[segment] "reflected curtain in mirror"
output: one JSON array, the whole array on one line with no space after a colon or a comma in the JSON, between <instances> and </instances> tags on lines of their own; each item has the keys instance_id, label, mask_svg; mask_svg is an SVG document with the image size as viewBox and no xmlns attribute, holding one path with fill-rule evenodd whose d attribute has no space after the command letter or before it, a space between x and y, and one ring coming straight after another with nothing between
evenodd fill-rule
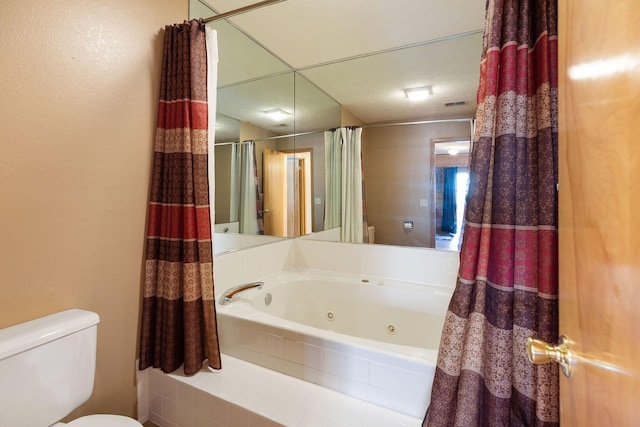
<instances>
[{"instance_id":1,"label":"reflected curtain in mirror","mask_svg":"<svg viewBox=\"0 0 640 427\"><path fill-rule=\"evenodd\" d=\"M342 159L342 138L340 129L334 129L329 131L324 131L325 149L325 200L324 223L324 231L341 226L341 204L342 200L341 193Z\"/></svg>"},{"instance_id":2,"label":"reflected curtain in mirror","mask_svg":"<svg viewBox=\"0 0 640 427\"><path fill-rule=\"evenodd\" d=\"M558 342L558 199L556 190L558 142L557 53L557 6L555 1L536 0L528 2L487 2L485 41L480 68L479 105L470 169L470 183L457 284L448 309L442 335L430 404L424 424L429 426L478 425L505 426L553 426L559 423L558 364L532 365L526 357L526 339L532 336L548 342Z\"/></svg>"},{"instance_id":3,"label":"reflected curtain in mirror","mask_svg":"<svg viewBox=\"0 0 640 427\"><path fill-rule=\"evenodd\" d=\"M443 182L442 186L443 196L443 204L442 217L440 231L444 233L456 234L457 230L457 173L458 167L449 167L447 168L443 168Z\"/></svg>"},{"instance_id":4,"label":"reflected curtain in mirror","mask_svg":"<svg viewBox=\"0 0 640 427\"><path fill-rule=\"evenodd\" d=\"M255 143L254 141L244 141L241 145L240 195L240 226L240 233L258 235L264 234L262 205L259 186L257 176L257 169Z\"/></svg>"},{"instance_id":5,"label":"reflected curtain in mirror","mask_svg":"<svg viewBox=\"0 0 640 427\"><path fill-rule=\"evenodd\" d=\"M366 199L364 195L364 188L362 154L362 127L344 127L324 132L325 148L325 208L324 229L328 230L332 228L340 227L340 242L365 243L369 242L366 212Z\"/></svg>"},{"instance_id":6,"label":"reflected curtain in mirror","mask_svg":"<svg viewBox=\"0 0 640 427\"><path fill-rule=\"evenodd\" d=\"M213 262L208 174L208 131L207 58L217 58L214 32L206 31L196 20L187 23L165 27L164 45L157 129L155 142L147 230L144 294L142 305L140 340L140 370L151 366L160 368L165 372L172 372L182 365L186 376L200 371L205 358L213 369L221 368L214 299Z\"/></svg>"},{"instance_id":7,"label":"reflected curtain in mirror","mask_svg":"<svg viewBox=\"0 0 640 427\"><path fill-rule=\"evenodd\" d=\"M239 222L239 209L240 203L239 199L240 195L241 167L241 151L239 142L231 144L230 167L230 180L229 187L230 185L229 206L229 217L228 222Z\"/></svg>"},{"instance_id":8,"label":"reflected curtain in mirror","mask_svg":"<svg viewBox=\"0 0 640 427\"><path fill-rule=\"evenodd\" d=\"M364 212L363 205L364 201L363 192L363 178L361 146L362 128L358 127L341 127L342 141L342 192L341 241L345 242L362 243L369 240L364 238L367 229L364 223Z\"/></svg>"}]
</instances>

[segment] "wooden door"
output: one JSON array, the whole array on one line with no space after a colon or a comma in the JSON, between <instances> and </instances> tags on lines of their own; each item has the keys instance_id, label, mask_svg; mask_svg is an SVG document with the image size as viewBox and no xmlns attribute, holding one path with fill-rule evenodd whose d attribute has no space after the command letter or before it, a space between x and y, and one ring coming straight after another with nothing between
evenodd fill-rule
<instances>
[{"instance_id":1,"label":"wooden door","mask_svg":"<svg viewBox=\"0 0 640 427\"><path fill-rule=\"evenodd\" d=\"M560 0L559 5L559 79L560 135L559 157L560 307L560 332L570 339L577 359L573 378L560 377L561 425L566 426L640 426L640 262L640 198L635 192L640 186L640 34L640 2L635 0L612 2L597 0Z\"/></svg>"},{"instance_id":2,"label":"wooden door","mask_svg":"<svg viewBox=\"0 0 640 427\"><path fill-rule=\"evenodd\" d=\"M287 155L273 150L265 149L263 153L264 195L264 230L266 235L287 237Z\"/></svg>"}]
</instances>

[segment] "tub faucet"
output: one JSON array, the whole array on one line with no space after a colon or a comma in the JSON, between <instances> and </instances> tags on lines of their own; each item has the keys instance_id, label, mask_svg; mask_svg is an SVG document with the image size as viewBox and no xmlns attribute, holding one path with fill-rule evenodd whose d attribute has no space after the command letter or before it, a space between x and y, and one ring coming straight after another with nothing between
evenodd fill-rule
<instances>
[{"instance_id":1,"label":"tub faucet","mask_svg":"<svg viewBox=\"0 0 640 427\"><path fill-rule=\"evenodd\" d=\"M240 292L250 289L256 288L261 289L263 286L264 282L250 282L250 283L239 285L231 288L226 291L221 297L219 301L219 305L225 305L231 302L234 295Z\"/></svg>"}]
</instances>

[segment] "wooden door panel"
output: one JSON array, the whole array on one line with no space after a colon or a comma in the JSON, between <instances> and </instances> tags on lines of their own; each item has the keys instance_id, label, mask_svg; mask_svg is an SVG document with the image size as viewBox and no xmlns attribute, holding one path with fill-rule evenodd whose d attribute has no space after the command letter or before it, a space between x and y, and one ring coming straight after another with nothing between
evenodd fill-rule
<instances>
[{"instance_id":1,"label":"wooden door panel","mask_svg":"<svg viewBox=\"0 0 640 427\"><path fill-rule=\"evenodd\" d=\"M263 153L264 193L264 230L266 235L287 237L287 155L276 151L265 149Z\"/></svg>"},{"instance_id":2,"label":"wooden door panel","mask_svg":"<svg viewBox=\"0 0 640 427\"><path fill-rule=\"evenodd\" d=\"M640 2L630 1L611 3L594 0L573 1L561 0L559 4L559 144L560 329L572 342L577 361L573 379L561 378L561 425L566 426L625 426L640 425L637 412L640 401L640 238L638 223L640 208L636 189L640 183L640 143L637 130L640 113L640 59L638 48L640 37Z\"/></svg>"}]
</instances>

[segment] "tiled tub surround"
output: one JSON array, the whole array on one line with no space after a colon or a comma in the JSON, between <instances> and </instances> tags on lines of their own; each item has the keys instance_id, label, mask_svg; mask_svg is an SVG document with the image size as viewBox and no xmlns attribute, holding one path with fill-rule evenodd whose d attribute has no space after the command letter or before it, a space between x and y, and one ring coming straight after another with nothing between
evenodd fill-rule
<instances>
[{"instance_id":1,"label":"tiled tub surround","mask_svg":"<svg viewBox=\"0 0 640 427\"><path fill-rule=\"evenodd\" d=\"M238 358L417 418L424 415L434 374L440 335L452 288L385 280L369 276L352 276L309 269L283 273L264 280L264 287L260 290L249 290L237 295L231 304L217 307L222 352ZM265 296L271 294L271 304L265 305Z\"/></svg>"},{"instance_id":2,"label":"tiled tub surround","mask_svg":"<svg viewBox=\"0 0 640 427\"><path fill-rule=\"evenodd\" d=\"M146 418L163 427L273 427L277 426L300 427L352 427L356 426L379 427L419 427L423 421L333 391L223 354L222 359L223 370L211 371L205 368L195 376L186 377L178 371L168 375L155 368L142 371L140 380L144 385L148 397Z\"/></svg>"},{"instance_id":3,"label":"tiled tub surround","mask_svg":"<svg viewBox=\"0 0 640 427\"><path fill-rule=\"evenodd\" d=\"M142 372L139 387L139 420L157 419L162 427L206 427L270 425L267 418L288 426L419 426L424 412L414 418L386 407L393 406L415 414L421 411L427 401L420 399L419 408L408 408L387 392L381 393L381 384L389 384L402 395L411 387L419 387L423 396L427 395L430 384L428 363L435 363L435 352L429 362L419 356L401 353L407 347L388 344L385 351L379 351L370 339L361 345L358 338L350 338L350 351L344 351L345 344L334 339L340 335L303 325L303 329L315 329L319 336L310 335L289 331L284 334L280 325L267 326L258 322L259 330L244 329L243 319L222 313L219 318L220 337L223 342L223 369L218 376L205 376L205 371L187 379L176 373L168 375L149 369ZM379 278L387 283L391 280L416 284L435 284L452 293L459 263L459 254L428 249L291 239L225 253L214 258L216 300L228 289L239 284L276 276L284 272L311 269L330 271L339 275ZM234 330L239 328L245 360L254 357L262 360L252 364L224 354L233 345ZM265 410L266 394L274 397L293 396L276 416ZM252 378L269 378L269 383L285 385L289 389L285 393L269 391L259 382L247 382ZM169 384L166 395L162 393L163 377L183 383L175 387ZM230 424L217 421L212 406L221 405L222 415ZM376 402L378 406L330 389L332 381L335 389ZM191 400L196 419L192 422L184 408ZM248 343L268 347L259 357ZM373 415L366 420L354 421L355 413ZM250 304L235 300L231 305L238 309ZM311 396L314 403L298 399L297 395ZM238 381L248 384L244 389L229 384ZM418 369L419 380L415 380L411 373ZM236 298L248 298L252 294L239 294ZM315 385L323 380L328 387ZM188 419L180 423L181 413ZM224 311L224 306L218 306L219 314ZM204 379L218 377L217 382ZM146 382L147 375L156 377ZM356 388L347 390L354 383Z\"/></svg>"}]
</instances>

